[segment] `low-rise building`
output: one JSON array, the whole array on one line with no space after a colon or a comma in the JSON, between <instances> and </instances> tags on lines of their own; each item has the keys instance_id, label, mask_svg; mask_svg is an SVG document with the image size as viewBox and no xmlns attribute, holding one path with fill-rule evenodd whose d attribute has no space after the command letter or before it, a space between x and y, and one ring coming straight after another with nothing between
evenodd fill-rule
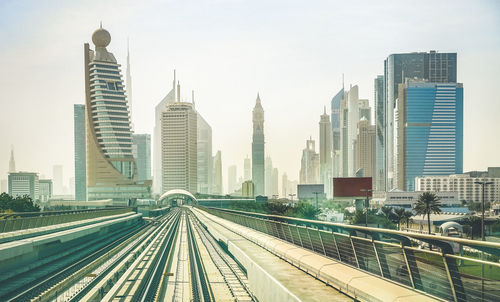
<instances>
[{"instance_id":1,"label":"low-rise building","mask_svg":"<svg viewBox=\"0 0 500 302\"><path fill-rule=\"evenodd\" d=\"M9 195L14 197L19 196L30 195L31 199L35 201L39 198L39 178L38 173L32 172L11 172L8 176L8 189Z\"/></svg>"},{"instance_id":2,"label":"low-rise building","mask_svg":"<svg viewBox=\"0 0 500 302\"><path fill-rule=\"evenodd\" d=\"M458 192L458 201L475 202L482 202L482 189L481 185L475 182L492 182L492 184L485 186L484 198L486 202L496 202L500 201L500 177L490 177L489 175L486 177L473 177L469 174L456 174L458 175L442 176L435 176L417 177L415 180L415 187L416 191L450 192Z\"/></svg>"},{"instance_id":3,"label":"low-rise building","mask_svg":"<svg viewBox=\"0 0 500 302\"><path fill-rule=\"evenodd\" d=\"M39 201L42 202L47 202L52 197L53 193L53 183L51 179L40 179L39 182Z\"/></svg>"},{"instance_id":4,"label":"low-rise building","mask_svg":"<svg viewBox=\"0 0 500 302\"><path fill-rule=\"evenodd\" d=\"M395 189L388 192L374 192L372 200L372 205L381 206L401 207L406 208L413 208L419 197L423 192L419 191L403 191ZM456 208L460 207L460 203L457 192L434 192L439 199L439 201L444 207L449 208Z\"/></svg>"}]
</instances>

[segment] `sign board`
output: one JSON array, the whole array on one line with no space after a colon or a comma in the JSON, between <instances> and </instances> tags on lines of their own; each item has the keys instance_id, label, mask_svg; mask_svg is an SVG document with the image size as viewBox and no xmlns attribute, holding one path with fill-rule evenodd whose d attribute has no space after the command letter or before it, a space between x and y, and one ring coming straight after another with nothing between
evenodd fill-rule
<instances>
[{"instance_id":1,"label":"sign board","mask_svg":"<svg viewBox=\"0 0 500 302\"><path fill-rule=\"evenodd\" d=\"M334 197L366 197L366 192L360 191L363 190L372 190L372 177L345 177L343 178L333 178L333 183ZM367 193L369 197L373 196L371 191Z\"/></svg>"}]
</instances>

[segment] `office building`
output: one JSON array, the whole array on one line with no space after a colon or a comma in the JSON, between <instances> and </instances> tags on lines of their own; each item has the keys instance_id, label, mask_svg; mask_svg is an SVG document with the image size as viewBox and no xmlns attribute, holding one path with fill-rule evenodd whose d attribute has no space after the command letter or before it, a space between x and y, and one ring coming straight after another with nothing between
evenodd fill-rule
<instances>
[{"instance_id":1,"label":"office building","mask_svg":"<svg viewBox=\"0 0 500 302\"><path fill-rule=\"evenodd\" d=\"M177 102L167 104L166 109L162 114L161 126L162 134L162 192L166 192L173 189L183 189L196 194L198 184L197 179L197 161L198 157L197 140L197 124L198 116L194 108L192 103L184 102L180 102L180 86L178 83L177 88Z\"/></svg>"},{"instance_id":2,"label":"office building","mask_svg":"<svg viewBox=\"0 0 500 302\"><path fill-rule=\"evenodd\" d=\"M61 195L65 194L64 190L63 179L63 166L61 165L54 165L53 168L53 175L52 173L53 185L54 195Z\"/></svg>"},{"instance_id":3,"label":"office building","mask_svg":"<svg viewBox=\"0 0 500 302\"><path fill-rule=\"evenodd\" d=\"M357 163L356 170L360 173L357 173L359 177L372 177L372 183L374 183L376 178L375 172L376 168L376 131L375 126L371 125L368 120L363 116L358 124L357 146L356 150L357 154L356 165Z\"/></svg>"},{"instance_id":4,"label":"office building","mask_svg":"<svg viewBox=\"0 0 500 302\"><path fill-rule=\"evenodd\" d=\"M281 195L283 198L287 198L289 193L288 192L288 177L286 173L283 173L282 178L282 191Z\"/></svg>"},{"instance_id":5,"label":"office building","mask_svg":"<svg viewBox=\"0 0 500 302\"><path fill-rule=\"evenodd\" d=\"M8 176L8 194L14 197L27 195L34 201L39 200L39 178L38 173L30 172L11 172Z\"/></svg>"},{"instance_id":6,"label":"office building","mask_svg":"<svg viewBox=\"0 0 500 302\"><path fill-rule=\"evenodd\" d=\"M253 129L252 152L252 180L254 184L254 192L256 196L265 194L265 154L264 125L264 112L259 94L257 94L256 104L253 110Z\"/></svg>"},{"instance_id":7,"label":"office building","mask_svg":"<svg viewBox=\"0 0 500 302\"><path fill-rule=\"evenodd\" d=\"M326 191L327 196L331 197L333 193L333 183L331 180L333 179L332 170L332 131L332 127L330 121L330 116L326 112L326 106L324 109L324 113L321 115L319 125L319 139L320 175L320 183L323 183L325 185Z\"/></svg>"},{"instance_id":8,"label":"office building","mask_svg":"<svg viewBox=\"0 0 500 302\"><path fill-rule=\"evenodd\" d=\"M386 187L387 191L397 186L394 180L395 175L394 134L394 110L398 96L398 85L404 83L406 78L412 79L417 78L436 83L457 83L457 53L437 53L435 50L428 53L421 52L417 53L391 54L384 62L384 84L385 114L384 119L385 131L386 177L387 175Z\"/></svg>"},{"instance_id":9,"label":"office building","mask_svg":"<svg viewBox=\"0 0 500 302\"><path fill-rule=\"evenodd\" d=\"M408 210L413 209L418 200L419 196L424 192L420 191L410 191L412 192L403 191L396 189L386 192L374 192L371 202L372 205L382 206L397 207L407 208ZM436 196L439 198L439 202L441 203L443 212L448 210L445 208L459 208L461 204L459 198L459 194L453 191L451 192L435 191Z\"/></svg>"},{"instance_id":10,"label":"office building","mask_svg":"<svg viewBox=\"0 0 500 302\"><path fill-rule=\"evenodd\" d=\"M254 198L254 185L252 181L251 180L247 180L242 183L242 197Z\"/></svg>"},{"instance_id":11,"label":"office building","mask_svg":"<svg viewBox=\"0 0 500 302\"><path fill-rule=\"evenodd\" d=\"M88 43L84 44L85 89L86 101L85 105L86 115L86 135L87 195L88 200L112 199L118 202L125 202L137 198L148 198L151 193L149 183L139 182L136 164L132 154L132 135L130 114L122 78L120 66L113 54L105 48L111 43L111 35L102 27L93 32L92 40L96 50L91 50ZM57 194L57 182L54 178L54 190Z\"/></svg>"},{"instance_id":12,"label":"office building","mask_svg":"<svg viewBox=\"0 0 500 302\"><path fill-rule=\"evenodd\" d=\"M155 107L155 123L153 135L153 192L156 194L161 194L165 193L161 191L162 185L162 162L161 158L162 156L161 133L161 120L163 111L166 109L167 104L176 102L176 73L174 69L174 76L171 90L167 94Z\"/></svg>"},{"instance_id":13,"label":"office building","mask_svg":"<svg viewBox=\"0 0 500 302\"><path fill-rule=\"evenodd\" d=\"M273 186L272 188L273 178L272 180L273 174L273 166L271 157L267 156L265 159L265 195L269 197L272 196Z\"/></svg>"},{"instance_id":14,"label":"office building","mask_svg":"<svg viewBox=\"0 0 500 302\"><path fill-rule=\"evenodd\" d=\"M198 185L197 192L204 194L210 194L212 190L213 183L212 142L212 128L201 115L198 111L197 116L198 120L197 121L197 173Z\"/></svg>"},{"instance_id":15,"label":"office building","mask_svg":"<svg viewBox=\"0 0 500 302\"><path fill-rule=\"evenodd\" d=\"M134 130L134 124L132 118L133 117L132 113L133 109L132 88L132 79L131 72L130 59L130 55L128 41L127 42L127 53L126 64L127 62L126 71L126 96L128 103L131 122L131 128L133 132ZM140 175L139 178L140 180Z\"/></svg>"},{"instance_id":16,"label":"office building","mask_svg":"<svg viewBox=\"0 0 500 302\"><path fill-rule=\"evenodd\" d=\"M337 177L341 176L341 113L341 103L344 98L344 87L331 99L331 116L332 138L332 177Z\"/></svg>"},{"instance_id":17,"label":"office building","mask_svg":"<svg viewBox=\"0 0 500 302\"><path fill-rule=\"evenodd\" d=\"M52 180L48 179L40 179L39 182L39 201L42 202L48 202L51 197L52 197L53 193L52 194L53 186Z\"/></svg>"},{"instance_id":18,"label":"office building","mask_svg":"<svg viewBox=\"0 0 500 302\"><path fill-rule=\"evenodd\" d=\"M133 134L132 138L133 142L132 152L137 166L138 181L147 181L151 180L151 134Z\"/></svg>"},{"instance_id":19,"label":"office building","mask_svg":"<svg viewBox=\"0 0 500 302\"><path fill-rule=\"evenodd\" d=\"M409 191L415 190L415 177L459 174L463 173L463 88L461 83L435 83L417 80L411 80L407 79L405 83L399 85L399 91L394 114L395 143L394 154L395 163L394 172L394 181L398 189Z\"/></svg>"},{"instance_id":20,"label":"office building","mask_svg":"<svg viewBox=\"0 0 500 302\"><path fill-rule=\"evenodd\" d=\"M306 141L306 147L307 148L303 149L301 163L300 173L300 178L299 180L300 184L318 184L320 179L319 158L319 154L315 150L315 141L311 138Z\"/></svg>"},{"instance_id":21,"label":"office building","mask_svg":"<svg viewBox=\"0 0 500 302\"><path fill-rule=\"evenodd\" d=\"M386 112L384 94L384 76L378 75L374 81L374 93L375 115L376 139L376 164L374 176L375 176L375 191L386 191L386 163L385 159L386 157L385 150L386 152L385 143L385 114Z\"/></svg>"},{"instance_id":22,"label":"office building","mask_svg":"<svg viewBox=\"0 0 500 302\"><path fill-rule=\"evenodd\" d=\"M473 202L477 203L482 201L482 186L475 182L493 182L493 184L485 186L485 202L496 202L500 201L500 177L490 177L494 175L486 175L479 177L473 177L468 174L456 174L458 175L438 176L431 176L415 177L415 191L448 192L458 192L458 199L460 202L464 201L468 203Z\"/></svg>"},{"instance_id":23,"label":"office building","mask_svg":"<svg viewBox=\"0 0 500 302\"><path fill-rule=\"evenodd\" d=\"M277 168L273 168L272 177L272 188L271 193L273 193L269 196L274 196L278 197L279 195L279 172Z\"/></svg>"},{"instance_id":24,"label":"office building","mask_svg":"<svg viewBox=\"0 0 500 302\"><path fill-rule=\"evenodd\" d=\"M238 189L236 185L237 185L237 167L236 165L232 165L228 167L228 189L227 193L230 194L234 192L234 191Z\"/></svg>"},{"instance_id":25,"label":"office building","mask_svg":"<svg viewBox=\"0 0 500 302\"><path fill-rule=\"evenodd\" d=\"M249 157L247 156L244 160L244 175L243 179L244 181L251 180L252 177L251 172L251 161Z\"/></svg>"},{"instance_id":26,"label":"office building","mask_svg":"<svg viewBox=\"0 0 500 302\"><path fill-rule=\"evenodd\" d=\"M87 201L86 182L86 144L85 121L85 105L81 104L75 104L74 107L74 172L75 200L80 201Z\"/></svg>"},{"instance_id":27,"label":"office building","mask_svg":"<svg viewBox=\"0 0 500 302\"><path fill-rule=\"evenodd\" d=\"M222 195L223 194L223 190L222 169L222 163L221 152L219 149L213 159L213 185L212 194L218 195Z\"/></svg>"}]
</instances>

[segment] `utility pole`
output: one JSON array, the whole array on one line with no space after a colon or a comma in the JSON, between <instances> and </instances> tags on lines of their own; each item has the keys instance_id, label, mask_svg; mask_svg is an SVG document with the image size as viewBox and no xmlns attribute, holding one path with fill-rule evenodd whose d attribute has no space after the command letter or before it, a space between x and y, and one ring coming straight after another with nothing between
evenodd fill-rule
<instances>
[{"instance_id":1,"label":"utility pole","mask_svg":"<svg viewBox=\"0 0 500 302\"><path fill-rule=\"evenodd\" d=\"M365 203L365 227L368 227L368 217L369 199L369 193L372 192L372 189L362 189L359 191L364 192L365 192L366 196Z\"/></svg>"},{"instance_id":2,"label":"utility pole","mask_svg":"<svg viewBox=\"0 0 500 302\"><path fill-rule=\"evenodd\" d=\"M485 227L484 223L485 217L485 186L493 184L493 182L481 181L476 181L475 184L477 184L481 185L482 189L482 209L481 230L481 235L482 241L485 241ZM484 263L481 263L481 301L484 301ZM481 252L481 260L484 260L484 252Z\"/></svg>"}]
</instances>

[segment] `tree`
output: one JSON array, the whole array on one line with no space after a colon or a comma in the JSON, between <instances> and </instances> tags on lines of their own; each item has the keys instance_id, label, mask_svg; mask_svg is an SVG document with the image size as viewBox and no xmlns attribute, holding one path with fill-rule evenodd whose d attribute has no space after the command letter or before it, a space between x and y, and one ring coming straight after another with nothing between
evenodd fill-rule
<instances>
[{"instance_id":1,"label":"tree","mask_svg":"<svg viewBox=\"0 0 500 302\"><path fill-rule=\"evenodd\" d=\"M40 212L40 207L33 201L29 195L19 196L13 197L6 193L2 193L0 196L0 211L6 211L10 210L14 212Z\"/></svg>"},{"instance_id":2,"label":"tree","mask_svg":"<svg viewBox=\"0 0 500 302\"><path fill-rule=\"evenodd\" d=\"M307 202L299 202L299 203L295 205L295 206L292 210L291 216L300 217L300 218L309 219L316 219L318 214L321 213L319 212L321 211L311 204Z\"/></svg>"},{"instance_id":3,"label":"tree","mask_svg":"<svg viewBox=\"0 0 500 302\"><path fill-rule=\"evenodd\" d=\"M407 211L403 208L398 208L394 209L394 214L396 217L396 221L398 229L399 231L401 228L401 221L403 221L405 217L405 212Z\"/></svg>"},{"instance_id":4,"label":"tree","mask_svg":"<svg viewBox=\"0 0 500 302\"><path fill-rule=\"evenodd\" d=\"M479 235L481 232L481 218L477 216L468 216L464 218L463 218L461 222L463 224L470 227L470 233L469 231L472 240L474 239L474 235L475 233Z\"/></svg>"},{"instance_id":5,"label":"tree","mask_svg":"<svg viewBox=\"0 0 500 302\"><path fill-rule=\"evenodd\" d=\"M428 229L428 233L431 234L430 214L438 214L442 212L440 208L441 204L438 197L434 193L430 192L423 192L419 197L416 204L414 209L417 215L423 215L423 216L427 215Z\"/></svg>"},{"instance_id":6,"label":"tree","mask_svg":"<svg viewBox=\"0 0 500 302\"><path fill-rule=\"evenodd\" d=\"M409 228L409 224L412 219L411 218L413 215L414 214L410 211L405 211L404 214L404 221L406 222L406 226L407 230Z\"/></svg>"}]
</instances>

